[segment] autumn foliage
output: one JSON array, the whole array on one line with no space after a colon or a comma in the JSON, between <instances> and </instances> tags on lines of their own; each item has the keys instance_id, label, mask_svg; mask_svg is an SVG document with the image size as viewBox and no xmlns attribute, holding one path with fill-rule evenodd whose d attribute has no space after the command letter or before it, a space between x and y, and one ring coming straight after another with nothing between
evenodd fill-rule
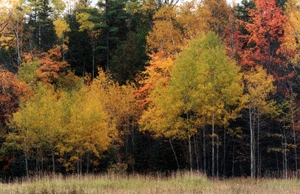
<instances>
[{"instance_id":1,"label":"autumn foliage","mask_svg":"<svg viewBox=\"0 0 300 194\"><path fill-rule=\"evenodd\" d=\"M125 174L162 172L167 175L176 170L196 170L214 178L246 175L255 178L269 175L287 178L291 172L298 177L299 149L299 96L300 70L299 66L300 46L299 42L300 8L297 0L289 0L281 7L282 1L244 0L237 6L231 6L224 0L206 0L185 2L177 5L172 1L109 1L109 6L101 1L96 8L83 1L68 6L67 15L63 14L64 1L37 1L36 5L32 0L25 4L15 2L1 11L0 32L0 77L0 180L7 180L11 177L62 173L75 174L107 172Z\"/></svg>"},{"instance_id":2,"label":"autumn foliage","mask_svg":"<svg viewBox=\"0 0 300 194\"><path fill-rule=\"evenodd\" d=\"M256 0L255 3L256 8L252 10L249 10L250 21L242 22L241 21L241 25L247 30L248 34L241 36L245 41L245 48L241 52L241 65L248 66L252 67L257 65L261 65L268 69L268 71L274 75L278 73L278 68L283 65L282 57L280 55L280 44L282 43L284 35L283 32L283 26L287 21L287 17L283 14L282 9L276 6L276 0L266 1L260 0Z\"/></svg>"},{"instance_id":3,"label":"autumn foliage","mask_svg":"<svg viewBox=\"0 0 300 194\"><path fill-rule=\"evenodd\" d=\"M19 103L26 101L30 96L32 92L29 86L24 82L19 81L16 75L6 70L1 68L0 71L0 82L1 86L0 93L0 120L1 124L6 124L10 116L17 111L19 107Z\"/></svg>"}]
</instances>

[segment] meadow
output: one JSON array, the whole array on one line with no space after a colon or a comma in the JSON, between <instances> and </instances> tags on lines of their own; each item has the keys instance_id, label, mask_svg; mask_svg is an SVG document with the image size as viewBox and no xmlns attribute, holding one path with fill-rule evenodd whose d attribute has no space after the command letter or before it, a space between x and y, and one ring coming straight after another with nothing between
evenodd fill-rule
<instances>
[{"instance_id":1,"label":"meadow","mask_svg":"<svg viewBox=\"0 0 300 194\"><path fill-rule=\"evenodd\" d=\"M60 175L56 175L52 177L48 176L43 178L35 177L25 180L20 180L9 183L0 183L0 193L5 194L24 194L41 193L45 194L50 193L63 194L100 193L120 193L124 194L135 193L141 193L145 194L156 193L176 193L180 194L197 193L220 193L224 194L245 193L300 193L300 181L293 179L284 180L282 179L264 179L234 178L219 180L212 180L198 173L177 173L167 177L162 176L138 175L130 176L113 174L105 175L85 175L79 176L75 175L66 177Z\"/></svg>"}]
</instances>

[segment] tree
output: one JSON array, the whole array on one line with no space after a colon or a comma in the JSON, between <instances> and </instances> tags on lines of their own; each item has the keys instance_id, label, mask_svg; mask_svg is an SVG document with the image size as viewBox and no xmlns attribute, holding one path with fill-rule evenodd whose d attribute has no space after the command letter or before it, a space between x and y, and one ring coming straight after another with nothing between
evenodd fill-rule
<instances>
[{"instance_id":1,"label":"tree","mask_svg":"<svg viewBox=\"0 0 300 194\"><path fill-rule=\"evenodd\" d=\"M253 67L257 65L262 65L271 74L272 74L276 80L280 77L285 76L280 69L284 67L282 64L282 57L279 49L281 44L283 40L283 27L287 20L287 17L282 14L281 8L277 7L275 0L268 1L256 0L255 3L255 9L249 10L249 14L250 18L248 22L242 22L242 26L246 29L249 34L247 35L241 36L241 38L245 38L246 43L245 48L240 52L241 60L241 64L248 67Z\"/></svg>"},{"instance_id":2,"label":"tree","mask_svg":"<svg viewBox=\"0 0 300 194\"><path fill-rule=\"evenodd\" d=\"M245 22L249 22L250 16L249 10L250 12L250 10L254 10L255 9L255 5L254 1L250 0L242 0L240 4L238 4L235 10L235 16L238 17L236 18Z\"/></svg>"},{"instance_id":3,"label":"tree","mask_svg":"<svg viewBox=\"0 0 300 194\"><path fill-rule=\"evenodd\" d=\"M53 9L50 5L50 1L48 0L29 0L29 2L26 6L28 11L29 19L28 23L26 27L26 31L31 34L31 35L28 41L29 50L37 48L43 51L46 51L53 47L56 39L55 35L55 31L53 23L53 18L51 18L51 14L53 13Z\"/></svg>"},{"instance_id":4,"label":"tree","mask_svg":"<svg viewBox=\"0 0 300 194\"><path fill-rule=\"evenodd\" d=\"M100 17L96 9L89 9L87 8L84 10L89 12L76 12L76 17L77 21L82 25L78 28L81 29L78 31L87 31L90 37L92 48L92 77L94 80L95 76L95 54L98 40L97 42L97 40L100 34L101 30L97 29L96 31L94 28L94 24L95 26L97 22L101 23L100 18L98 17ZM93 18L93 21L90 21L90 18Z\"/></svg>"},{"instance_id":5,"label":"tree","mask_svg":"<svg viewBox=\"0 0 300 194\"><path fill-rule=\"evenodd\" d=\"M291 147L294 151L295 172L296 173L295 175L297 179L298 175L298 155L297 150L298 145L297 141L298 131L297 131L299 123L297 121L297 117L299 117L299 109L297 105L297 98L296 100L297 94L295 93L293 93L292 89L290 94L288 94L288 95L285 102L284 103L284 108L287 110L283 111L283 115L282 113L283 118L282 121L285 122L290 123L286 126L284 127L291 129L292 131L293 144L292 145L288 145L288 144L286 141L284 146L287 148L287 146ZM284 151L285 155L286 162L285 167L286 167L285 172L285 176L287 179L287 167L286 150L285 152Z\"/></svg>"},{"instance_id":6,"label":"tree","mask_svg":"<svg viewBox=\"0 0 300 194\"><path fill-rule=\"evenodd\" d=\"M182 48L188 44L190 40L196 37L202 32L206 32L208 28L206 21L202 19L209 14L207 9L200 4L197 4L193 1L180 6L178 14L175 8L167 6L162 7L154 16L154 27L147 37L147 51L149 54L150 59L149 64L144 72L140 74L145 77L139 79L141 86L138 92L140 95L140 101L142 101L145 106L148 101L147 97L150 91L158 84L163 83L167 83L170 77L170 72L178 53L180 53Z\"/></svg>"},{"instance_id":7,"label":"tree","mask_svg":"<svg viewBox=\"0 0 300 194\"><path fill-rule=\"evenodd\" d=\"M81 30L80 28L81 24L77 21L76 17L76 13L73 14L66 17L67 23L69 24L70 30L69 32L66 32L66 36L70 38L67 44L68 50L65 56L66 61L71 65L72 70L74 70L76 75L85 76L85 73L92 73L93 71L92 66L93 60L92 62L93 56L92 45L92 41L89 35L87 30Z\"/></svg>"},{"instance_id":8,"label":"tree","mask_svg":"<svg viewBox=\"0 0 300 194\"><path fill-rule=\"evenodd\" d=\"M99 2L98 5L100 10L103 10L102 15L102 22L94 25L94 30L101 30L102 32L100 40L105 40L100 42L98 49L104 49L105 56L104 60L105 64L105 69L109 70L113 64L110 63L112 55L117 48L120 43L126 39L126 35L128 31L128 25L127 21L129 18L129 14L125 10L125 5L126 1L122 0L106 0L105 3Z\"/></svg>"},{"instance_id":9,"label":"tree","mask_svg":"<svg viewBox=\"0 0 300 194\"><path fill-rule=\"evenodd\" d=\"M177 54L181 49L182 42L181 37L180 29L176 25L176 13L175 9L169 6L165 6L158 10L158 11L154 16L154 25L153 29L149 34L147 38L147 42L148 46L147 50L150 51L156 52L160 51L173 55Z\"/></svg>"},{"instance_id":10,"label":"tree","mask_svg":"<svg viewBox=\"0 0 300 194\"><path fill-rule=\"evenodd\" d=\"M11 52L11 48L15 51L11 53L12 56L7 60L13 63L9 65L8 66L7 61L3 61L11 71L13 70L15 71L18 66L20 66L22 59L23 44L24 32L25 21L24 19L25 15L23 10L23 6L21 1L8 1L6 6L3 7L1 15L1 28L0 33L1 47L2 47L4 51Z\"/></svg>"},{"instance_id":11,"label":"tree","mask_svg":"<svg viewBox=\"0 0 300 194\"><path fill-rule=\"evenodd\" d=\"M19 107L19 103L25 101L32 93L30 88L25 82L21 81L18 80L17 76L16 76L12 73L6 70L1 68L0 71L0 79L1 87L0 91L1 95L0 100L0 121L1 125L5 125L8 121L8 119L11 115L17 111Z\"/></svg>"},{"instance_id":12,"label":"tree","mask_svg":"<svg viewBox=\"0 0 300 194\"><path fill-rule=\"evenodd\" d=\"M28 83L32 84L36 84L38 82L44 82L42 83L47 84L56 88L57 88L57 83L60 77L67 73L67 67L69 67L69 64L65 61L62 60L62 56L61 51L59 48L52 48L54 49L50 49L48 52L36 53L27 53L24 58L24 62L20 71L21 75L21 79L22 79Z\"/></svg>"},{"instance_id":13,"label":"tree","mask_svg":"<svg viewBox=\"0 0 300 194\"><path fill-rule=\"evenodd\" d=\"M175 65L170 71L171 79L164 82L161 78L150 92L149 98L150 102L148 108L143 114L141 119L142 129L153 131L158 134L173 138L189 139L189 146L190 168L192 170L191 138L197 131L196 129L205 125L211 125L213 142L212 153L214 152L215 125L227 125L229 120L237 116L235 108L241 101L243 88L241 84L241 78L238 67L232 62L226 59L225 49L219 39L214 34L210 33L197 39L178 56L178 60L175 61ZM214 164L215 158L214 154L212 156L212 176L214 176Z\"/></svg>"},{"instance_id":14,"label":"tree","mask_svg":"<svg viewBox=\"0 0 300 194\"><path fill-rule=\"evenodd\" d=\"M14 155L7 150L4 145L6 136L8 135L10 131L7 125L10 117L13 114L19 110L20 105L24 102L32 95L32 91L30 87L23 81L19 80L16 75L0 67L0 86L1 84L0 93L0 131L1 155L2 161L9 162L10 161L14 161L15 158ZM6 168L8 170L9 166L1 166L1 170Z\"/></svg>"},{"instance_id":15,"label":"tree","mask_svg":"<svg viewBox=\"0 0 300 194\"><path fill-rule=\"evenodd\" d=\"M219 35L218 36L222 37L229 25L229 17L232 11L232 8L227 4L226 0L204 0L203 3L205 7L207 7L210 13L210 15L211 16L207 17L207 22L209 25L209 30L214 32Z\"/></svg>"},{"instance_id":16,"label":"tree","mask_svg":"<svg viewBox=\"0 0 300 194\"><path fill-rule=\"evenodd\" d=\"M60 160L65 167L67 171L73 172L82 173L82 165L84 157L87 157L87 164L89 164L89 156L93 155L100 159L102 153L108 149L112 141L116 136L116 132L114 124L110 122L109 115L105 111L102 98L103 92L103 87L95 82L90 86L82 88L77 94L76 92L74 97L67 96L64 98L65 104L70 104L70 121L66 127L63 134L68 137L58 144L59 152L61 157ZM73 98L73 102L69 100Z\"/></svg>"},{"instance_id":17,"label":"tree","mask_svg":"<svg viewBox=\"0 0 300 194\"><path fill-rule=\"evenodd\" d=\"M99 75L96 82L104 88L102 95L103 99L104 107L105 112L108 114L117 131L117 135L112 146L117 152L116 159L118 164L125 164L128 169L131 169L131 172L135 173L136 142L136 138L138 123L139 116L141 112L139 107L136 102L136 97L135 93L136 89L134 84L127 82L127 84L121 85L113 81L109 74L105 74L103 70L99 70Z\"/></svg>"},{"instance_id":18,"label":"tree","mask_svg":"<svg viewBox=\"0 0 300 194\"><path fill-rule=\"evenodd\" d=\"M65 59L64 55L67 49L66 43L68 42L68 37L65 36L66 32L70 31L69 25L68 25L66 21L61 18L56 19L53 23L55 27L55 31L58 38L58 43L61 49L62 55L63 55L62 59L65 60Z\"/></svg>"},{"instance_id":19,"label":"tree","mask_svg":"<svg viewBox=\"0 0 300 194\"><path fill-rule=\"evenodd\" d=\"M40 160L42 161L45 154L50 152L52 160L52 170L55 174L55 154L57 142L61 141L62 136L60 131L64 126L65 121L63 120L63 116L64 110L63 110L59 100L59 92L54 92L53 88L50 88L39 83L35 89L35 95L26 102L22 104L20 109L18 112L14 113L10 121L9 126L13 130L7 137L7 142L13 142L15 146L23 151L25 155L25 163L26 175L29 176L29 170L28 161L32 150L37 150L37 155L41 157Z\"/></svg>"},{"instance_id":20,"label":"tree","mask_svg":"<svg viewBox=\"0 0 300 194\"><path fill-rule=\"evenodd\" d=\"M207 21L203 19L209 15L207 8L200 3L196 4L193 0L192 2L186 3L180 6L178 10L174 7L166 5L159 9L153 17L154 21L153 29L152 30L147 37L147 50L149 53L154 52L165 52L166 56L171 56L172 58L179 53L184 46L188 44L189 40L195 37L202 32L206 32L208 29Z\"/></svg>"},{"instance_id":21,"label":"tree","mask_svg":"<svg viewBox=\"0 0 300 194\"><path fill-rule=\"evenodd\" d=\"M269 100L269 95L274 92L276 88L273 84L273 77L267 74L265 70L262 67L258 66L256 68L252 68L250 71L246 72L244 76L245 84L245 94L247 98L248 114L249 118L250 140L250 147L251 157L250 161L251 167L251 177L254 178L257 176L261 176L260 161L259 159L256 159L256 155L258 156L261 154L257 154L260 150L259 146L260 132L260 117L265 114L270 114L274 113L275 108L274 107L275 102L273 100ZM258 166L257 168L256 163ZM257 129L257 131L254 130Z\"/></svg>"},{"instance_id":22,"label":"tree","mask_svg":"<svg viewBox=\"0 0 300 194\"><path fill-rule=\"evenodd\" d=\"M126 3L125 7L127 15L128 15L127 24L128 31L126 37L119 45L112 54L111 59L111 67L110 72L112 75L114 80L118 81L121 84L126 84L127 81L135 81L137 74L144 70L145 64L148 62L149 58L146 52L146 37L151 29L151 25L152 15L154 11L149 8L145 8L147 3L146 1L144 2L135 1Z\"/></svg>"},{"instance_id":23,"label":"tree","mask_svg":"<svg viewBox=\"0 0 300 194\"><path fill-rule=\"evenodd\" d=\"M294 65L298 65L299 59L299 46L300 46L297 40L299 39L300 35L300 34L297 28L300 24L299 15L300 17L300 8L298 4L297 5L298 1L292 0L290 0L286 2L285 7L285 14L287 15L288 19L285 25L284 26L284 33L283 42L281 46L281 48L288 58L289 62L290 62Z\"/></svg>"},{"instance_id":24,"label":"tree","mask_svg":"<svg viewBox=\"0 0 300 194\"><path fill-rule=\"evenodd\" d=\"M240 4L237 5L234 9L235 12L230 14L229 16L229 20L230 26L226 29L225 34L224 40L226 44L227 48L227 52L229 56L230 56L238 61L241 59L239 55L242 51L245 46L246 43L245 36L249 35L249 34L242 24L240 26L241 21L244 22L249 22L250 17L249 12L249 10L251 10L255 8L254 2L250 0L242 0Z\"/></svg>"}]
</instances>

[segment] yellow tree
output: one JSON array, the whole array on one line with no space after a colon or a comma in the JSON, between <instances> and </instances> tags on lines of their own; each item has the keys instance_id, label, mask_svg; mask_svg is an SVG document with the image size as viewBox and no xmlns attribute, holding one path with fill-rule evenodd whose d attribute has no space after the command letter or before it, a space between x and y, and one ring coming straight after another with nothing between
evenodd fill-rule
<instances>
[{"instance_id":1,"label":"yellow tree","mask_svg":"<svg viewBox=\"0 0 300 194\"><path fill-rule=\"evenodd\" d=\"M262 115L271 114L275 109L274 107L275 103L273 100L269 100L269 95L274 92L275 92L276 88L273 84L274 80L272 76L267 74L266 70L259 66L257 66L244 74L245 86L246 104L248 111L249 120L250 138L250 150L251 156L250 160L251 166L251 176L253 179L256 175L260 176L260 162L261 162L259 158L256 159L256 155L258 156L261 154L258 154L260 149L259 147L260 131L260 118ZM256 161L258 161L258 166L256 166Z\"/></svg>"},{"instance_id":2,"label":"yellow tree","mask_svg":"<svg viewBox=\"0 0 300 194\"><path fill-rule=\"evenodd\" d=\"M25 156L25 167L27 176L29 175L28 162L30 150L36 149L36 155L42 157L39 159L44 160L44 154L50 153L52 160L52 169L55 174L55 153L57 144L61 139L61 129L64 128L64 122L63 118L64 111L62 108L59 98L60 93L53 90L53 89L43 85L39 84L35 89L35 95L26 102L21 104L21 107L19 111L13 114L9 124L9 127L13 129L13 132L8 135L7 140L10 141L14 141L21 146L24 152Z\"/></svg>"},{"instance_id":3,"label":"yellow tree","mask_svg":"<svg viewBox=\"0 0 300 194\"><path fill-rule=\"evenodd\" d=\"M147 98L149 91L153 89L158 82L163 83L168 81L170 77L170 71L174 64L177 54L181 52L182 48L188 44L190 40L194 38L199 34L208 30L208 24L204 18L210 15L206 7L203 7L201 3L197 4L195 1L191 1L177 7L179 8L166 5L160 8L154 16L154 25L152 30L147 37L147 48L150 58L149 65L143 73L142 71L143 78L139 80L142 86L138 89L138 94L143 105L146 105L148 101Z\"/></svg>"},{"instance_id":4,"label":"yellow tree","mask_svg":"<svg viewBox=\"0 0 300 194\"><path fill-rule=\"evenodd\" d=\"M188 44L188 41L195 37L200 33L208 30L208 26L207 22L204 18L209 16L209 13L206 7L203 7L201 3L196 4L195 0L176 7L167 4L160 8L153 17L154 23L153 28L147 37L147 48L148 52L164 52L166 55L171 57L174 56L180 52L184 46Z\"/></svg>"},{"instance_id":5,"label":"yellow tree","mask_svg":"<svg viewBox=\"0 0 300 194\"><path fill-rule=\"evenodd\" d=\"M165 5L160 9L157 11L153 18L154 20L154 24L153 29L149 34L147 38L147 43L148 47L147 50L156 52L161 51L166 52L164 53L173 55L179 52L183 43L181 38L182 38L179 26L176 26L176 11L173 7Z\"/></svg>"},{"instance_id":6,"label":"yellow tree","mask_svg":"<svg viewBox=\"0 0 300 194\"><path fill-rule=\"evenodd\" d=\"M125 154L124 158L126 165L131 168L134 174L135 156L135 137L136 131L138 127L138 120L140 113L140 109L137 104L134 91L135 91L135 86L129 83L121 86L115 82L108 90L106 98L107 110L110 116L113 120L117 128L118 132L118 137L120 140L120 144L125 146Z\"/></svg>"},{"instance_id":7,"label":"yellow tree","mask_svg":"<svg viewBox=\"0 0 300 194\"><path fill-rule=\"evenodd\" d=\"M107 111L108 108L105 103L106 93L106 83L101 82L102 77L97 77L90 86L85 86L79 91L66 96L63 100L65 105L70 107L70 121L64 131L64 136L69 137L63 140L61 144L58 145L61 157L60 160L69 172L77 170L77 173L82 173L83 156L87 158L87 172L88 170L90 156L93 155L100 159L102 153L110 147L112 141L117 137L115 125ZM68 159L65 161L66 155Z\"/></svg>"},{"instance_id":8,"label":"yellow tree","mask_svg":"<svg viewBox=\"0 0 300 194\"><path fill-rule=\"evenodd\" d=\"M93 82L93 84L97 84L99 88L102 87L103 89L101 93L104 105L105 112L108 114L111 123L113 123L117 130L117 135L114 140L114 147L117 151L124 147L125 151L125 155L120 152L117 154L119 164L124 164L131 168L134 173L134 169L135 145L135 137L137 126L138 119L140 114L140 109L136 101L135 91L136 89L134 85L128 82L126 85L120 85L112 80L109 74L104 74L103 70L99 69L98 76Z\"/></svg>"},{"instance_id":9,"label":"yellow tree","mask_svg":"<svg viewBox=\"0 0 300 194\"><path fill-rule=\"evenodd\" d=\"M284 28L284 39L282 45L281 43L281 48L283 52L285 52L290 61L291 62L295 65L299 65L298 64L300 57L300 46L298 41L300 37L300 33L299 29L300 23L300 7L297 0L288 0L285 4L285 13L288 17L288 21L285 23Z\"/></svg>"},{"instance_id":10,"label":"yellow tree","mask_svg":"<svg viewBox=\"0 0 300 194\"><path fill-rule=\"evenodd\" d=\"M0 26L0 44L2 48L7 49L7 50L11 48L15 50L16 56L16 62L17 66L20 66L22 61L22 57L23 39L24 34L23 34L25 22L25 15L22 9L23 5L23 0L8 0L10 1L0 2L1 8L0 21L1 19Z\"/></svg>"},{"instance_id":11,"label":"yellow tree","mask_svg":"<svg viewBox=\"0 0 300 194\"><path fill-rule=\"evenodd\" d=\"M65 62L57 62L57 54L55 51L49 51L49 57L45 52L39 60L29 55L24 55L25 62L19 67L18 78L29 85L34 94L28 101L22 101L20 110L11 118L9 126L12 128L13 132L7 138L8 142L14 141L17 149L23 150L25 157L25 163L27 176L29 171L28 166L28 161L35 153L37 166L36 170L43 169L43 162L48 154L51 155L52 161L52 170L55 174L57 145L62 141L61 137L67 124L69 123L70 114L66 114L69 112L69 108L61 101L64 99L68 92L76 92L82 85L83 81L71 72L62 73L61 67L59 64L66 65ZM55 87L51 84L53 79L55 80ZM56 68L56 62L58 65Z\"/></svg>"},{"instance_id":12,"label":"yellow tree","mask_svg":"<svg viewBox=\"0 0 300 194\"><path fill-rule=\"evenodd\" d=\"M70 31L69 25L67 24L66 20L61 19L63 18L57 18L53 23L55 27L56 34L59 40L59 44L62 52L63 57L62 58L64 61L64 55L67 50L68 49L66 44L64 43L68 43L68 37L65 37L65 33Z\"/></svg>"}]
</instances>

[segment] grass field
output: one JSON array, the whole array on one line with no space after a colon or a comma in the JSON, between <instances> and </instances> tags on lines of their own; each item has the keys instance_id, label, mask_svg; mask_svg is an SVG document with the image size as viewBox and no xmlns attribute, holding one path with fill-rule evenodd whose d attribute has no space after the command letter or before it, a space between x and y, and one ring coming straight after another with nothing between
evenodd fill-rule
<instances>
[{"instance_id":1,"label":"grass field","mask_svg":"<svg viewBox=\"0 0 300 194\"><path fill-rule=\"evenodd\" d=\"M65 194L70 193L74 194L89 193L118 193L122 194L135 193L147 194L152 193L178 193L182 194L187 193L219 193L223 194L258 193L287 193L292 194L300 193L300 182L293 179L288 180L272 179L262 179L256 180L248 178L237 178L213 181L200 174L188 174L190 173L181 174L177 173L169 177L155 176L157 177L138 175L134 176L108 175L94 176L90 175L86 176L75 176L63 177L58 175L54 177L48 177L41 179L37 177L29 180L16 182L5 184L0 184L0 194L39 193L45 194L50 193Z\"/></svg>"}]
</instances>

